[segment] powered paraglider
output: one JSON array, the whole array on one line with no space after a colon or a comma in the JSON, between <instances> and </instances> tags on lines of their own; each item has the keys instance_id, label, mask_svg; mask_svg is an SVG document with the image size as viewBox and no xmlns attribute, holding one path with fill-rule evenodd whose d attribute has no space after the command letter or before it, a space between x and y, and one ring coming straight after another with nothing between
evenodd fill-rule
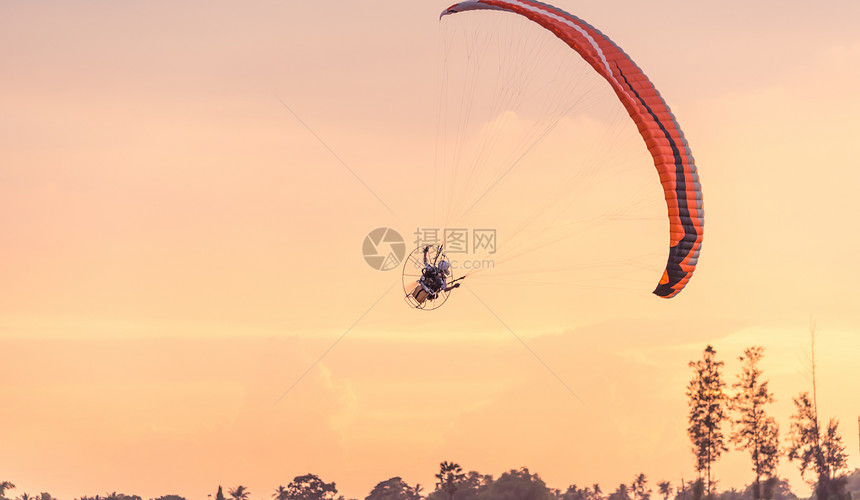
<instances>
[{"instance_id":1,"label":"powered paraglider","mask_svg":"<svg viewBox=\"0 0 860 500\"><path fill-rule=\"evenodd\" d=\"M452 269L450 261L442 250L442 246L430 245L418 246L405 260L402 275L402 281L406 302L415 308L425 310L433 310L442 306L447 300L453 288L459 287L458 281L464 278L451 279Z\"/></svg>"}]
</instances>

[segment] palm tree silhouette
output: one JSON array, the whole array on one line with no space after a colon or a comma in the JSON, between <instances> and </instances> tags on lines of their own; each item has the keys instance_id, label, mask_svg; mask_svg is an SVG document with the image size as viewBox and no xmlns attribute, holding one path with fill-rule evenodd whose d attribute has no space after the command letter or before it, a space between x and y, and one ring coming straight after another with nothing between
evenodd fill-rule
<instances>
[{"instance_id":1,"label":"palm tree silhouette","mask_svg":"<svg viewBox=\"0 0 860 500\"><path fill-rule=\"evenodd\" d=\"M229 495L235 500L247 500L250 495L250 493L246 487L242 485L240 485L235 488L228 491Z\"/></svg>"},{"instance_id":2,"label":"palm tree silhouette","mask_svg":"<svg viewBox=\"0 0 860 500\"><path fill-rule=\"evenodd\" d=\"M271 496L277 500L288 500L290 495L288 490L284 486L280 485Z\"/></svg>"},{"instance_id":3,"label":"palm tree silhouette","mask_svg":"<svg viewBox=\"0 0 860 500\"><path fill-rule=\"evenodd\" d=\"M658 482L659 492L663 496L664 500L668 500L668 498L672 493L672 489L671 485L669 481L663 481L659 483Z\"/></svg>"},{"instance_id":4,"label":"palm tree silhouette","mask_svg":"<svg viewBox=\"0 0 860 500\"><path fill-rule=\"evenodd\" d=\"M464 480L466 476L462 473L462 469L460 465L452 462L443 461L440 465L440 472L434 476L439 480L436 485L437 489L441 490L447 494L449 500L453 500L454 495L458 489L458 483Z\"/></svg>"}]
</instances>

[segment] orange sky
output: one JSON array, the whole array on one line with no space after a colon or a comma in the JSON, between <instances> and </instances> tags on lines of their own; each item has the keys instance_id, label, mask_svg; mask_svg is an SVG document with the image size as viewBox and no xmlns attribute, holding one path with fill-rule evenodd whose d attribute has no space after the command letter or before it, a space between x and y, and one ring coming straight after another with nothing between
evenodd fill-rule
<instances>
[{"instance_id":1,"label":"orange sky","mask_svg":"<svg viewBox=\"0 0 860 500\"><path fill-rule=\"evenodd\" d=\"M433 473L442 459L493 475L526 465L554 487L599 482L606 491L644 471L653 483L695 476L685 428L687 364L712 342L732 381L743 347L765 345L764 366L777 400L772 411L787 434L792 395L808 388L808 322L816 320L820 412L839 419L852 468L860 466L856 423L860 408L856 369L860 237L856 232L860 98L860 5L845 0L815 7L776 1L704 5L662 0L645 5L629 1L557 4L605 31L637 61L667 99L690 142L702 178L707 230L699 267L688 288L669 302L650 295L665 262L665 209L650 160L629 125L595 112L571 115L468 217L449 223L498 229L499 259L520 246L553 242L553 232L622 205L617 218L469 279L444 308L429 314L410 311L402 301L398 272L375 272L361 258L361 241L372 228L390 226L405 234L438 223L445 204L428 194L437 148L440 60L446 33L437 16L447 4L229 2L153 3L5 3L0 8L0 65L3 69L0 127L0 423L0 479L16 483L15 495L48 491L64 500L113 490L153 497L174 492L194 499L242 483L259 499L299 474L315 472L349 497L364 497L376 483L396 475L432 490ZM586 188L554 205L522 233L515 232L567 174L571 152L587 150L595 122L619 124L620 162L595 173ZM750 481L745 455L733 451L715 465L721 487L739 487ZM794 465L784 461L779 472L805 493ZM343 339L282 398L283 393L345 332ZM607 262L613 286L594 287ZM289 106L344 164L322 145L283 104ZM391 212L344 167L351 168Z\"/></svg>"}]
</instances>

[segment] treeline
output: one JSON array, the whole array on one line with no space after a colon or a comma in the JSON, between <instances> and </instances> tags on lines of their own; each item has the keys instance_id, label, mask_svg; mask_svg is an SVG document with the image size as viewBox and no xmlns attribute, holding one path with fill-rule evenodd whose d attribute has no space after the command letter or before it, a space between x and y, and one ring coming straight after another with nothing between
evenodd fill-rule
<instances>
[{"instance_id":1,"label":"treeline","mask_svg":"<svg viewBox=\"0 0 860 500\"><path fill-rule=\"evenodd\" d=\"M604 491L598 483L580 487L574 484L563 490L548 487L538 475L525 468L508 470L497 478L474 471L464 472L459 463L441 462L433 490L424 494L421 484L410 485L398 476L377 483L364 500L660 500L796 500L787 482L776 475L777 467L783 456L796 463L802 476L814 490L810 500L860 500L860 469L848 474L847 457L836 419L830 418L826 425L818 414L814 327L811 338L811 391L802 391L793 398L795 411L790 418L789 433L780 447L780 426L767 410L775 400L759 364L764 355L764 348L757 346L747 348L738 358L742 366L729 390L724 379L723 362L718 360L715 349L710 345L705 348L701 359L688 363L694 373L686 389L689 407L687 432L691 442L697 479L676 484L666 481L656 482L656 490L650 486L646 474L639 474L629 483L621 483L612 491ZM335 482L327 483L315 474L305 474L262 495L263 500L348 500L338 492ZM717 491L713 465L730 446L749 455L751 469L750 484L742 490ZM228 489L227 496L219 485L214 500L251 500L251 493L245 485ZM82 497L75 500L144 500L139 496L113 492L104 496ZM37 495L23 493L14 500L58 500L44 492ZM5 493L15 488L14 483L0 481L0 500L11 500ZM153 500L187 500L178 495L166 495Z\"/></svg>"},{"instance_id":2,"label":"treeline","mask_svg":"<svg viewBox=\"0 0 860 500\"><path fill-rule=\"evenodd\" d=\"M547 486L538 474L530 472L527 468L513 469L496 478L474 471L464 472L457 463L442 462L434 489L425 496L421 485L410 486L398 476L379 482L363 500L691 500L705 496L705 482L701 479L674 485L668 481L660 481L652 488L645 474L636 475L629 484L621 483L612 492L604 492L599 484L580 487L574 484L563 490ZM296 477L286 486L280 486L255 498L282 500L348 500L339 494L334 482L328 483L312 473ZM771 478L763 481L761 491L766 492L766 497L775 500L795 500L799 498L791 491L786 480ZM751 484L742 490L733 489L711 494L710 500L754 500L755 484ZM228 490L226 495L220 485L214 495L215 500L253 500L248 487L240 485ZM847 496L860 499L860 468L845 477ZM102 496L84 496L75 500L144 500L139 496L113 492ZM58 500L47 493L32 495L24 493L14 498L18 500ZM12 483L0 483L0 500L14 500L4 496L5 491L15 488ZM178 495L166 495L151 500L188 500ZM811 500L818 500L814 492ZM213 495L206 495L211 500Z\"/></svg>"}]
</instances>

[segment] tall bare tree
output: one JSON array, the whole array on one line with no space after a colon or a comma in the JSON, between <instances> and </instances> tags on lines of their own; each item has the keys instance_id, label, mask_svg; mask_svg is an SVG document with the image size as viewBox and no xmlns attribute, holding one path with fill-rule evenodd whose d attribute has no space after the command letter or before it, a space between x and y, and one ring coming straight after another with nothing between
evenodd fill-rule
<instances>
[{"instance_id":1,"label":"tall bare tree","mask_svg":"<svg viewBox=\"0 0 860 500\"><path fill-rule=\"evenodd\" d=\"M802 477L808 472L816 473L815 489L818 500L824 500L841 497L844 493L839 476L844 473L847 465L847 457L842 439L838 431L838 420L831 418L825 431L821 433L814 399L810 399L809 392L803 392L794 399L796 412L791 418L791 432L789 438L788 459L800 461L799 467Z\"/></svg>"},{"instance_id":2,"label":"tall bare tree","mask_svg":"<svg viewBox=\"0 0 860 500\"><path fill-rule=\"evenodd\" d=\"M816 473L815 492L818 500L840 499L844 496L844 474L847 464L847 457L842 439L838 432L838 420L831 418L826 429L822 434L818 412L815 370L815 328L813 323L811 327L811 350L812 398L806 391L794 398L795 412L791 417L791 429L787 454L789 459L800 461L799 467L802 477L808 472Z\"/></svg>"},{"instance_id":3,"label":"tall bare tree","mask_svg":"<svg viewBox=\"0 0 860 500\"><path fill-rule=\"evenodd\" d=\"M727 397L724 391L725 384L721 370L725 363L716 360L716 351L709 344L704 351L702 360L688 363L694 370L694 375L687 388L688 403L690 408L688 419L689 423L688 434L693 445L692 450L696 458L696 469L701 479L704 474L707 483L707 493L711 494L714 483L712 476L712 464L728 449L725 445L725 437L721 427L726 418Z\"/></svg>"},{"instance_id":4,"label":"tall bare tree","mask_svg":"<svg viewBox=\"0 0 860 500\"><path fill-rule=\"evenodd\" d=\"M736 450L749 452L755 477L753 492L754 500L762 499L761 477L774 477L779 460L779 427L774 418L767 414L765 407L775 401L768 389L768 380L762 380L762 371L758 365L763 356L764 348L760 346L754 346L745 350L743 355L738 358L742 365L736 381L731 387L736 391L729 401L729 408L733 411L732 432L728 441L736 446Z\"/></svg>"}]
</instances>

